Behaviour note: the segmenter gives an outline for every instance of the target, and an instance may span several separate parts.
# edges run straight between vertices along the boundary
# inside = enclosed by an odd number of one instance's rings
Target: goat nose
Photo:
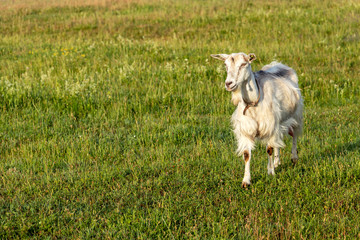
[[[227,82],[225,83],[228,88],[232,83],[233,82],[231,82]]]

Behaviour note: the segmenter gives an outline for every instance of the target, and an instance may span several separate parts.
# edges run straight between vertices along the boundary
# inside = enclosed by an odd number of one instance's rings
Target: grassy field
[[[55,1],[16,1],[4,0],[0,5],[0,238],[67,239],[351,239],[360,238],[360,120],[360,3],[356,1],[305,0],[285,1],[240,1],[236,0],[182,1],[94,1],[86,0],[59,4]],[[299,142],[299,163],[293,167],[290,160],[290,138],[281,153],[282,164],[274,177],[266,175],[267,157],[264,146],[258,145],[253,153],[252,170],[252,186],[247,189],[240,188],[245,164],[235,153],[236,143],[231,130],[230,117],[235,108],[230,101],[230,94],[224,90],[225,70],[223,64],[210,58],[211,53],[254,52],[259,59],[252,64],[255,71],[273,60],[282,61],[297,71],[306,106],[304,132]]]

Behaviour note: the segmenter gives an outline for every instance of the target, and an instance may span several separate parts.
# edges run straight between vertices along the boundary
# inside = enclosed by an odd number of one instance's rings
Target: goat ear
[[[252,63],[255,59],[256,61],[256,55],[253,53],[249,53],[248,55],[249,63]]]
[[[212,57],[216,59],[218,59],[224,61],[230,56],[226,54],[211,54],[211,58]]]

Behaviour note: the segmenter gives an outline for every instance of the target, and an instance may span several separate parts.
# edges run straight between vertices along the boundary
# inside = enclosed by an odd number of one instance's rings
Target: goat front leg
[[[268,159],[268,165],[267,167],[269,176],[270,175],[275,175],[275,172],[273,160],[272,154],[273,156],[273,149],[274,151],[273,147],[269,146],[267,146],[267,152],[269,156]]]
[[[281,164],[280,157],[280,148],[274,148],[274,167],[276,168]]]
[[[251,153],[251,149],[246,149],[243,154],[245,165],[245,172],[244,177],[242,183],[242,187],[245,188],[251,185],[251,180],[250,167]]]

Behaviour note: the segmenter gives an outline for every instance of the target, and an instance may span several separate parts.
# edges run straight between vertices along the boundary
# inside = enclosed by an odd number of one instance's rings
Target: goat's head
[[[227,73],[227,77],[225,81],[225,87],[227,91],[234,91],[245,81],[250,77],[252,71],[250,65],[252,61],[256,59],[256,55],[252,53],[248,54],[242,53],[233,53],[229,55],[227,54],[212,54],[211,57],[224,61],[226,68]]]

